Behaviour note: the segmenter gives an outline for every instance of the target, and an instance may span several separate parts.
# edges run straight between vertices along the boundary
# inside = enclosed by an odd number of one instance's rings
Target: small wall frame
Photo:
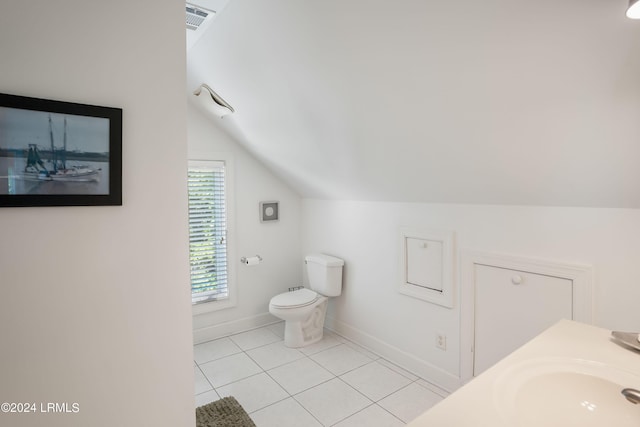
[[[279,220],[279,201],[265,201],[260,203],[260,222],[270,222]]]

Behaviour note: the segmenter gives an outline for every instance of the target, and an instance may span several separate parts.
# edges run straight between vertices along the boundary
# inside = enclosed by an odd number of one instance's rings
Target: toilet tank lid
[[[335,267],[344,265],[344,260],[336,257],[331,256],[324,254],[312,254],[306,256],[305,259],[307,262],[311,262],[327,266]]]

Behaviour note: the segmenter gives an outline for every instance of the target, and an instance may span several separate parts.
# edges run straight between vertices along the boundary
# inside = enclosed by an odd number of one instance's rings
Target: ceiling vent
[[[216,12],[209,10],[187,3],[186,6],[186,25],[187,29],[193,30],[197,30],[205,21],[208,18]]]

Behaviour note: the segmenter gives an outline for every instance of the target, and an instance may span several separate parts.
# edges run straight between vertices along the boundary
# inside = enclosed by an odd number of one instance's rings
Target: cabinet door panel
[[[561,319],[572,319],[572,280],[491,266],[475,264],[475,331],[474,354],[474,376],[479,374]]]
[[[414,285],[431,289],[438,291],[442,291],[443,287],[442,279],[443,259],[443,246],[441,242],[414,238],[406,238],[407,267],[407,283]]]

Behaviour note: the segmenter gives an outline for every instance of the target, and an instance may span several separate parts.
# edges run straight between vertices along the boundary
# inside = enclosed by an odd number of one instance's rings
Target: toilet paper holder
[[[241,257],[240,261],[242,264],[246,264],[248,265],[251,259],[257,258],[258,262],[260,262],[264,259],[259,255],[255,255],[254,257]]]

